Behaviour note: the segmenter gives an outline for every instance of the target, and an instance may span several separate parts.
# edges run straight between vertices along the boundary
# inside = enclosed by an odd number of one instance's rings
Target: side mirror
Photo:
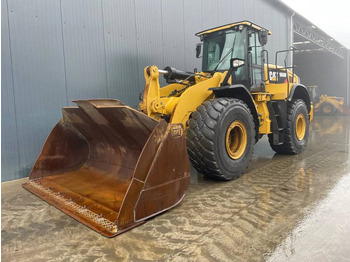
[[[236,58],[232,58],[230,61],[230,67],[234,69],[237,69],[245,65],[245,61],[244,59]]]
[[[265,31],[259,31],[258,33],[258,37],[259,43],[262,45],[260,46],[264,46],[267,42],[268,36],[268,32],[264,30]]]
[[[202,43],[197,43],[196,48],[196,58],[198,58],[203,57],[201,55]]]

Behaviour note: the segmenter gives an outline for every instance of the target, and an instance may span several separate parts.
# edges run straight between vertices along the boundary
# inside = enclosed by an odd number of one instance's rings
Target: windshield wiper
[[[232,47],[229,50],[225,55],[218,63],[215,68],[211,71],[211,73],[215,72],[218,67],[225,59],[230,53],[231,55],[231,59],[232,57],[232,56],[234,49],[236,38],[237,35],[235,35]]]

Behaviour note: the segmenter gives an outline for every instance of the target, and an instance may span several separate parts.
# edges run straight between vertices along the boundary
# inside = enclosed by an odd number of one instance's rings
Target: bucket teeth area
[[[114,234],[119,230],[115,222],[103,217],[102,213],[99,214],[91,210],[85,205],[81,205],[75,202],[72,198],[68,198],[66,194],[56,191],[52,188],[45,186],[38,180],[30,180],[26,186],[34,191],[39,195],[45,196],[45,200],[54,206],[59,205],[61,210],[65,210],[70,213],[73,217],[78,215],[81,219],[86,220],[90,223],[96,224],[96,227],[100,227],[100,231],[104,231],[107,233]]]

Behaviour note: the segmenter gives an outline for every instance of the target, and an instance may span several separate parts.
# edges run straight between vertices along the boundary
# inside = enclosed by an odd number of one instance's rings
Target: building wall
[[[195,45],[199,40],[193,35],[198,31],[220,25],[247,19],[271,30],[273,34],[269,40],[269,51],[273,52],[280,49],[285,49],[290,45],[289,32],[289,16],[269,3],[262,0],[196,0],[149,0],[145,1],[117,0],[2,0],[2,102],[1,106],[2,126],[2,182],[27,176],[49,132],[61,117],[61,108],[70,105],[72,99],[103,98],[117,98],[132,106],[137,107],[139,94],[144,88],[143,69],[146,65],[155,64],[162,68],[168,65],[184,70],[191,71],[195,68],[200,69],[200,61],[195,58]]]

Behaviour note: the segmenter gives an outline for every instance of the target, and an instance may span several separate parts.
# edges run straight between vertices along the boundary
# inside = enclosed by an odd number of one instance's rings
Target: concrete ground
[[[257,143],[251,165],[243,176],[237,180],[229,182],[220,182],[204,179],[199,175],[193,175],[187,195],[179,206],[150,220],[145,224],[112,239],[105,238],[20,187],[28,179],[23,179],[2,184],[1,249],[1,258],[5,261],[144,261],[152,260],[169,261],[350,261],[350,141],[350,117],[316,117],[311,127],[309,143],[304,153],[297,156],[276,155],[270,148],[265,137]]]

